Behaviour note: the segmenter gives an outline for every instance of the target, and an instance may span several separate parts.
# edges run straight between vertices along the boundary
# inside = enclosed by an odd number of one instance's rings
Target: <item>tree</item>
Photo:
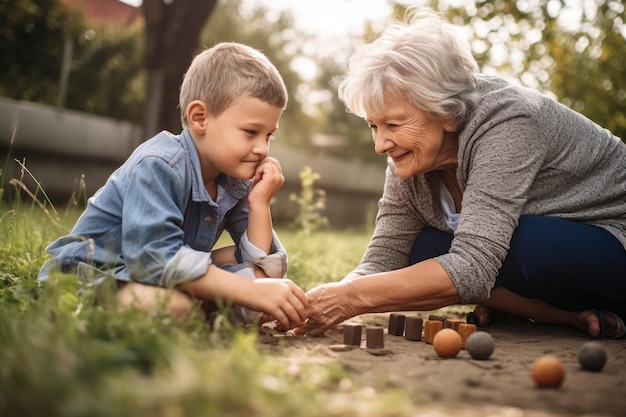
[[[178,0],[166,2],[162,0],[147,0],[143,6],[150,29],[145,28],[141,23],[130,28],[110,27],[87,22],[80,12],[67,7],[62,0],[0,0],[0,63],[3,69],[0,73],[0,95],[12,98],[54,105],[59,94],[60,76],[64,45],[69,38],[72,42],[73,48],[65,108],[141,123],[145,119],[145,108],[151,109],[151,131],[167,129],[177,132],[181,129],[178,105],[178,94],[182,78],[192,58],[203,46],[222,41],[239,41],[264,51],[281,71],[291,95],[288,109],[282,119],[279,134],[282,139],[297,146],[306,146],[311,131],[315,126],[303,111],[296,93],[303,80],[291,65],[294,55],[285,51],[297,51],[302,38],[294,33],[292,20],[286,15],[276,16],[277,21],[267,24],[267,11],[261,8],[249,10],[249,14],[245,15],[246,25],[242,25],[241,0],[224,1],[223,6],[209,11],[208,2],[201,1],[201,8],[194,7],[196,0]],[[206,23],[213,10],[218,11],[216,18]],[[200,26],[204,32],[201,41],[197,35]],[[195,19],[186,18],[191,10]],[[147,84],[155,88],[146,93]],[[152,135],[141,136],[146,139]]]
[[[143,62],[142,58],[143,48],[142,35],[144,26],[138,25],[122,30],[120,28],[101,25],[87,29],[75,42],[74,55],[70,76],[70,87],[67,94],[66,107],[117,119],[140,123],[143,116],[142,106],[145,94]]]
[[[465,1],[454,7],[450,6],[451,2],[433,0],[430,5],[445,15],[451,22],[464,28],[483,72],[496,73],[554,96],[561,102],[580,112],[626,141],[626,68],[623,64],[626,59],[625,7],[622,2],[614,0],[582,0],[577,11],[564,0],[511,1],[499,0]],[[330,59],[321,61],[324,68],[320,73],[317,89],[329,91],[328,100],[320,103],[320,114],[324,115],[324,131],[348,138],[348,147],[333,152],[340,155],[350,154],[364,160],[378,156],[372,151],[371,136],[360,119],[344,111],[342,103],[337,100],[334,77],[342,72],[343,63]],[[364,28],[363,42],[376,37],[377,31],[369,21]],[[406,5],[395,3],[393,15],[398,19],[405,15]]]
[[[161,129],[166,129],[176,133],[181,129],[178,105],[178,93],[183,76],[191,61],[198,46],[200,32],[217,4],[217,0],[143,0],[142,6],[145,18],[145,66],[147,77],[146,101],[144,117],[144,137],[148,138]]]
[[[623,2],[616,0],[583,0],[572,5],[564,0],[509,1],[501,0],[478,0],[459,7],[448,8],[448,2],[435,2],[435,7],[446,14],[449,20],[466,28],[475,54],[483,71],[496,73],[517,79],[519,83],[553,95],[558,100],[610,130],[626,141],[626,70],[623,64],[626,59],[626,32],[624,28],[626,13]]]
[[[546,87],[557,95],[563,103],[584,114],[626,141],[626,67],[623,63],[626,59],[626,44],[624,26],[626,19],[625,7],[621,2],[609,1],[599,5],[594,12],[584,14],[581,30],[574,33],[556,33],[554,42],[550,44],[550,54],[553,58],[552,71],[553,76],[547,79]]]
[[[125,29],[87,22],[83,14],[74,8],[68,8],[61,0],[0,0],[0,96],[52,105],[58,104],[70,109],[136,122],[141,120],[142,114],[138,110],[143,102],[142,69],[141,57],[143,48],[140,35],[143,29],[140,25]],[[73,51],[69,64],[69,83],[63,103],[59,103],[62,65],[64,50],[69,43]]]

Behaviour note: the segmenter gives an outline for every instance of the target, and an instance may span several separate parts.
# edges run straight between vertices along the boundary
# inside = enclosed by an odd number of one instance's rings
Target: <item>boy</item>
[[[149,311],[163,299],[174,316],[185,316],[194,306],[194,297],[208,303],[218,300],[262,312],[288,329],[302,324],[306,318],[307,301],[302,290],[288,279],[282,279],[286,271],[286,254],[272,227],[269,202],[284,182],[280,162],[268,156],[269,145],[287,102],[287,91],[279,72],[262,53],[247,46],[235,43],[221,43],[200,53],[193,61],[184,77],[180,93],[182,132],[179,136],[163,131],[137,148],[124,164],[113,173],[105,184],[92,198],[70,234],[55,241],[46,249],[53,257],[41,269],[39,279],[45,281],[52,269],[77,273],[82,281],[91,275],[97,284],[108,278],[116,278],[118,285],[117,300],[122,307],[133,305]],[[224,229],[232,236],[235,245],[211,251]]]

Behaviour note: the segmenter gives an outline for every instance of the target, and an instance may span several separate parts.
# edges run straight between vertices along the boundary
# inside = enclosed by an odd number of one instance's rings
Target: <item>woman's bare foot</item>
[[[613,339],[623,337],[626,330],[624,327],[624,323],[615,315],[607,311],[601,311],[586,310],[578,313],[578,322],[577,327],[580,331],[585,332],[592,338],[604,337]]]
[[[472,313],[473,317],[472,316],[473,323],[480,327],[485,327],[494,324],[495,322],[518,323],[527,323],[529,320],[534,323],[534,321],[509,313],[481,305],[477,305]]]
[[[618,339],[623,337],[626,330],[622,321],[612,313],[605,311],[586,310],[575,313],[575,320],[568,323],[578,330],[589,335],[592,338],[601,338]],[[490,309],[484,306],[478,305],[473,312],[475,323],[480,327],[484,327],[492,324],[492,316],[494,312]],[[602,316],[603,324],[601,324],[600,314]]]
[[[474,309],[473,315],[476,321],[477,326],[481,327],[485,327],[491,325],[491,312],[489,308],[479,305]]]
[[[579,330],[588,334],[590,337],[595,338],[599,337],[600,331],[600,326],[598,316],[593,312],[589,310],[584,310],[586,311],[581,311],[578,315],[579,322],[578,329]]]
[[[573,328],[587,334],[593,338],[606,338],[619,339],[626,336],[626,326],[622,318],[610,311],[601,309],[592,309],[580,311],[563,310],[539,299],[530,299],[516,294],[502,287],[497,287],[492,290],[490,298],[480,302],[468,317],[468,323],[471,317],[472,322],[478,326],[487,326],[501,320],[506,315],[523,319],[539,325],[565,326]]]

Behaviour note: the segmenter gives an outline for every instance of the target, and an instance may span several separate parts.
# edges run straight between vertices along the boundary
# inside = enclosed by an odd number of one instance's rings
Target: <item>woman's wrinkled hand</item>
[[[359,314],[360,297],[353,291],[352,286],[348,280],[343,282],[331,283],[321,285],[310,290],[306,294],[309,305],[307,309],[307,313],[308,319],[305,324],[295,330],[295,334],[309,334],[313,336],[323,336],[325,331]]]

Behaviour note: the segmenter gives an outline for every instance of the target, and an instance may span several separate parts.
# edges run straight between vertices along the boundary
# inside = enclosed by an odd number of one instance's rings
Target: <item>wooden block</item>
[[[362,325],[354,325],[348,324],[343,326],[343,330],[344,342],[345,345],[354,346],[361,346],[362,329]]]
[[[439,331],[443,329],[443,322],[440,320],[426,320],[424,323],[424,333],[423,338],[424,342],[428,344],[432,344],[435,334]]]
[[[458,332],[459,324],[464,323],[465,323],[465,321],[460,319],[446,319],[444,326],[446,328],[450,328]]]
[[[459,326],[459,330],[458,331],[461,337],[462,341],[462,349],[465,349],[467,338],[472,334],[476,332],[476,325],[474,324],[461,323]]]
[[[384,329],[381,327],[369,327],[365,329],[366,333],[366,349],[380,349],[384,348]]]
[[[448,317],[446,316],[442,316],[431,314],[430,316],[429,314],[428,320],[438,320],[442,322],[442,325],[446,321]]]
[[[406,317],[405,322],[405,329],[404,336],[407,340],[416,341],[421,341],[422,339],[423,323],[423,319],[418,317]]]
[[[405,320],[405,315],[392,313],[389,317],[388,334],[397,336],[401,336],[404,334]]]

